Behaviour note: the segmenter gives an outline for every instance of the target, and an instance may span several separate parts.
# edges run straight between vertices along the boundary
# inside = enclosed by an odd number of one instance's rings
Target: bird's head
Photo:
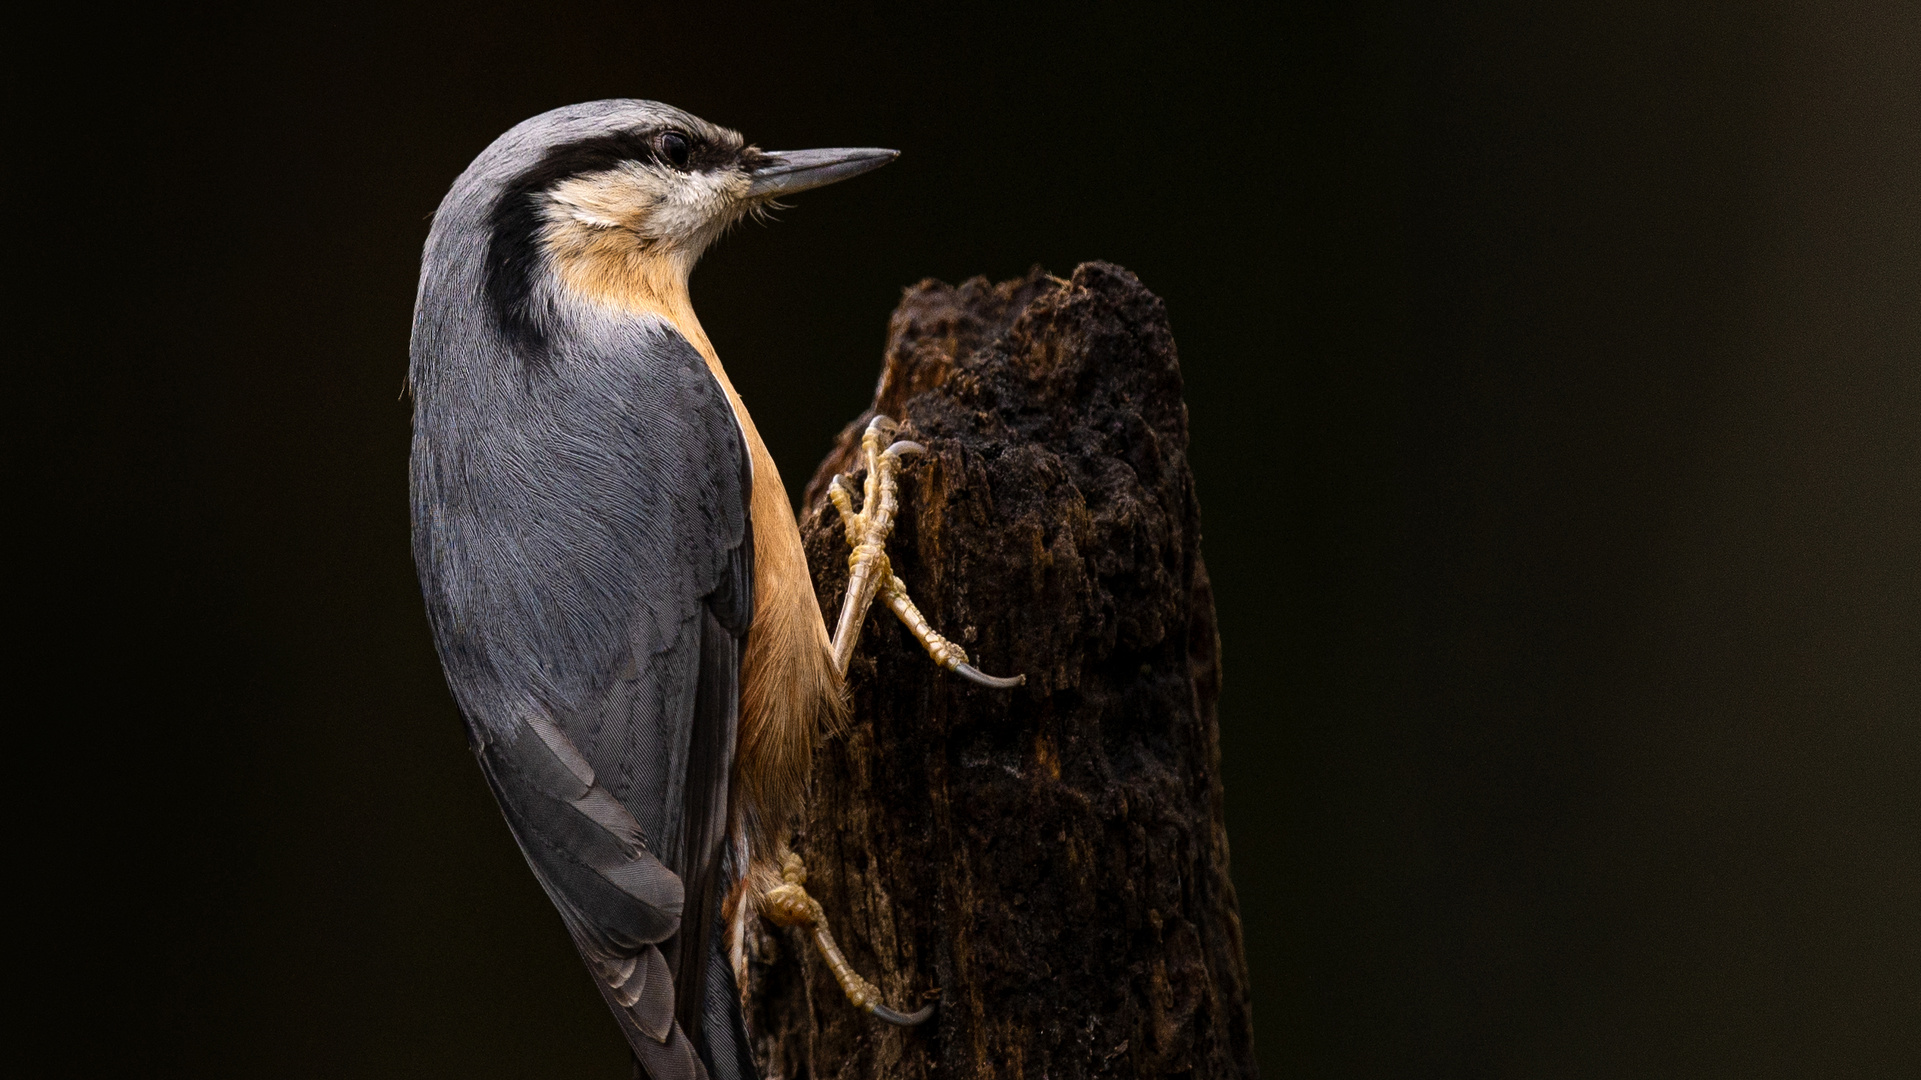
[[[898,156],[896,151],[870,148],[768,152],[747,144],[740,134],[657,102],[622,100],[568,107],[533,118],[503,135],[469,170],[488,201],[487,292],[507,332],[532,331],[556,302],[577,301],[664,314],[678,323],[692,318],[685,291],[688,274],[706,248],[732,225],[783,196],[842,180],[878,168]]]

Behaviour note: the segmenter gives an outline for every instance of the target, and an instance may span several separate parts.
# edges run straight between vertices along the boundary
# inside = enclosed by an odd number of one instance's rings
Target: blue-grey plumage
[[[789,648],[824,700],[838,689],[810,585],[795,612],[756,612],[756,557],[790,567],[799,545],[785,501],[778,542],[755,536],[757,505],[780,485],[686,301],[685,277],[702,250],[734,221],[776,195],[832,181],[890,160],[887,150],[763,154],[733,133],[656,102],[606,101],[560,109],[524,122],[497,139],[456,181],[433,218],[417,297],[409,380],[415,403],[412,486],[415,555],[438,650],[485,775],[525,856],[562,918],[642,1066],[653,1080],[752,1077],[730,966],[717,931],[722,896],[741,874],[744,804],[762,796],[730,791],[741,733],[742,665],[751,627],[764,653],[770,625],[815,621]],[[793,708],[812,731],[811,698]]]

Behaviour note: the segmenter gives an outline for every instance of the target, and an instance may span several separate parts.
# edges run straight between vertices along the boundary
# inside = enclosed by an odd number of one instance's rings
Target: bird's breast
[[[740,817],[756,860],[771,860],[780,829],[799,805],[804,792],[815,733],[822,723],[836,723],[841,705],[840,676],[831,663],[831,645],[814,589],[798,526],[777,467],[689,303],[671,321],[703,357],[728,398],[748,446],[753,473],[750,506],[755,553],[754,616],[742,661],[742,696],[736,770],[741,798]]]

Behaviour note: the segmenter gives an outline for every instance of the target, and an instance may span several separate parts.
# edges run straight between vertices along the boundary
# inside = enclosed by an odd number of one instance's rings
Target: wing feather
[[[467,716],[482,770],[530,866],[551,900],[651,1080],[703,1080],[707,1072],[695,1052],[714,996],[710,961],[738,713],[741,645],[752,618],[751,472],[744,439],[723,391],[691,344],[662,324],[628,323],[568,336],[567,351],[492,379],[437,380],[416,355],[415,552],[448,681]],[[742,1048],[722,1072],[738,1074]]]

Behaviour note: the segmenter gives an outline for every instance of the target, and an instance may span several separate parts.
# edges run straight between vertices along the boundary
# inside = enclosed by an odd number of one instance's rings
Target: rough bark
[[[1245,964],[1222,815],[1215,708],[1220,676],[1213,601],[1200,553],[1199,509],[1189,467],[1181,374],[1163,303],[1126,270],[1090,262],[1065,281],[1039,273],[995,286],[977,278],[956,288],[929,280],[909,289],[895,314],[874,409],[895,417],[929,451],[901,471],[901,515],[889,554],[923,611],[991,674],[1026,673],[1027,685],[1011,692],[978,688],[934,667],[899,624],[877,605],[850,670],[851,722],[817,751],[810,807],[796,839],[843,949],[899,1008],[939,1001],[934,1019],[914,1030],[892,1029],[851,1008],[799,933],[761,926],[753,948],[750,1025],[769,1077],[905,1077],[1255,1076]],[[836,612],[846,581],[846,547],[825,483],[851,466],[868,413],[849,427],[806,491],[801,524],[823,608]]]

